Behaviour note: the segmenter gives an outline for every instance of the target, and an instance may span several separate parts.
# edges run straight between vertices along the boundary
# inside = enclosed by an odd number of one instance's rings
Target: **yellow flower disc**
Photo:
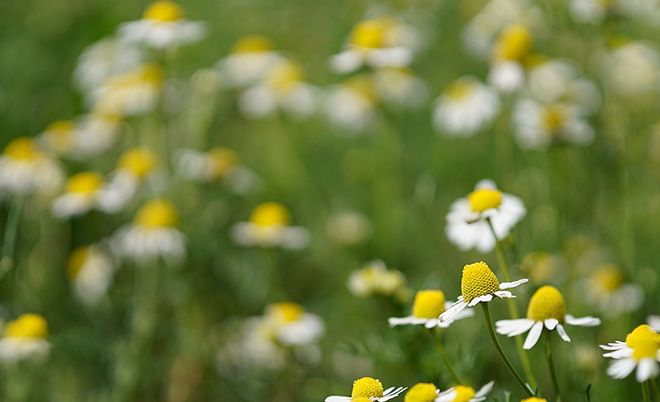
[[[430,383],[418,383],[409,389],[406,394],[404,398],[404,402],[433,402],[437,398],[438,394],[438,389],[434,384]]]
[[[650,326],[646,324],[637,326],[631,333],[629,333],[626,338],[626,343],[633,351],[632,358],[638,361],[644,358],[648,358],[655,359],[660,347],[660,335]]]
[[[177,4],[171,1],[165,0],[153,2],[147,9],[144,14],[144,18],[150,20],[160,22],[174,22],[183,19],[184,13],[182,8]]]
[[[250,217],[250,222],[261,227],[284,226],[288,225],[290,222],[290,216],[288,210],[281,204],[273,202],[267,202],[259,205],[255,208]]]
[[[265,36],[257,35],[250,35],[242,38],[237,41],[232,48],[231,53],[253,53],[266,52],[273,51],[275,47],[271,40]]]
[[[549,105],[543,109],[542,114],[542,126],[551,134],[555,133],[564,123],[566,120],[566,114],[564,110],[561,106],[555,105]]]
[[[566,314],[566,305],[563,297],[559,290],[551,286],[543,286],[537,290],[531,298],[528,307],[527,316],[530,320],[541,321],[552,318],[556,319],[560,322],[564,322]]]
[[[475,391],[472,387],[460,385],[454,387],[454,391],[455,390],[457,394],[453,401],[454,402],[469,402],[475,395]]]
[[[211,174],[213,178],[224,178],[230,171],[236,167],[240,161],[238,155],[231,149],[223,147],[218,147],[208,151],[208,156],[212,163]]]
[[[289,302],[281,302],[268,305],[267,313],[281,321],[289,323],[294,322],[300,319],[304,312],[304,309],[299,305],[295,303]]]
[[[384,46],[387,38],[387,32],[394,24],[393,20],[386,18],[379,19],[367,20],[360,23],[352,30],[350,42],[355,46],[362,48],[379,48]]]
[[[469,302],[476,297],[482,296],[493,293],[499,290],[499,281],[495,275],[485,262],[476,262],[476,263],[465,265],[463,269],[461,285],[462,294],[465,302]]]
[[[43,339],[47,337],[48,331],[47,323],[42,316],[35,314],[23,314],[15,320],[8,323],[5,327],[4,333],[6,337],[26,339]]]
[[[36,149],[33,139],[26,137],[18,137],[11,141],[6,147],[3,154],[12,159],[17,160],[29,162],[34,161],[41,157],[41,153]]]
[[[170,202],[166,200],[157,199],[148,202],[141,208],[137,212],[135,219],[136,224],[142,227],[150,229],[165,228],[176,226],[178,222],[178,213],[174,205]]]
[[[118,164],[120,169],[127,171],[139,178],[143,178],[149,174],[154,168],[156,164],[156,158],[153,152],[146,148],[135,148],[125,152],[119,160]]]
[[[535,397],[530,397],[532,398],[527,398],[520,401],[522,402],[547,402],[547,400],[543,398]]]
[[[449,98],[453,100],[462,100],[466,98],[470,94],[474,88],[474,84],[471,80],[465,79],[460,79],[453,82],[445,91],[445,95]]]
[[[623,275],[619,269],[614,265],[608,264],[599,268],[592,276],[593,281],[602,288],[606,292],[610,293],[620,288],[624,281]]]
[[[383,396],[384,389],[381,382],[377,379],[370,377],[363,377],[354,381],[351,396],[351,398],[358,398],[362,397],[369,398],[377,398]]]
[[[69,178],[67,185],[67,192],[83,195],[91,195],[100,189],[103,184],[103,178],[98,172],[83,172],[74,175]]]
[[[79,247],[72,251],[72,253],[70,254],[67,266],[67,272],[68,276],[71,280],[75,279],[82,269],[90,253],[90,247]]]
[[[511,25],[502,31],[502,32],[499,36],[494,48],[494,56],[496,60],[511,60],[521,62],[530,52],[532,45],[532,37],[530,32],[525,26],[519,25]]]
[[[478,189],[470,193],[467,198],[471,208],[473,212],[480,213],[493,208],[497,208],[501,205],[502,201],[502,193],[498,190],[486,188],[481,188],[483,189]]]
[[[412,315],[417,318],[436,318],[443,312],[444,312],[445,296],[443,292],[439,290],[421,290],[416,293],[412,310]]]

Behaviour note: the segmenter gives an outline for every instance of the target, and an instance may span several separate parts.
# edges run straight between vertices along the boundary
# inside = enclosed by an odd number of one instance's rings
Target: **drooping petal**
[[[527,319],[517,319],[515,320],[501,320],[496,322],[496,329],[499,334],[510,336],[516,336],[526,332],[534,325],[535,321]]]
[[[615,361],[609,366],[607,370],[607,374],[616,379],[621,379],[626,377],[634,370],[636,366],[636,362],[631,359],[621,359]]]
[[[324,399],[325,402],[349,402],[351,401],[351,397],[343,396],[330,396]]]
[[[544,322],[545,326],[548,330],[554,330],[555,328],[559,323],[560,322],[556,319],[552,318],[548,319],[547,318]]]
[[[641,383],[657,376],[659,371],[658,363],[654,359],[650,358],[642,358],[638,363],[637,369],[636,376],[637,381]]]
[[[498,297],[501,298],[513,298],[517,297],[510,292],[508,291],[499,290],[501,291],[495,291],[493,294]]]
[[[603,354],[603,357],[607,357],[615,359],[629,358],[632,357],[633,351],[634,350],[630,348],[626,346],[626,347]]]
[[[527,350],[531,349],[538,341],[541,335],[543,328],[543,322],[536,322],[532,327],[524,343],[523,348]]]
[[[557,328],[557,331],[560,336],[564,341],[569,342],[571,341],[570,337],[569,337],[564,328],[563,325],[559,324],[558,324],[556,328]]]
[[[565,320],[566,323],[571,325],[578,326],[584,326],[588,327],[593,326],[597,326],[601,324],[601,320],[598,318],[589,316],[577,318],[570,315],[566,315]]]
[[[493,388],[494,384],[494,381],[491,381],[480,388],[478,392],[474,396],[478,398],[484,397],[489,393],[490,393]]]
[[[465,301],[460,301],[455,304],[449,309],[442,313],[439,318],[440,322],[444,322],[452,320],[462,311],[467,307],[468,303],[464,302]]]
[[[529,281],[529,279],[525,278],[519,280],[511,282],[501,282],[499,288],[499,289],[503,290],[517,287]]]

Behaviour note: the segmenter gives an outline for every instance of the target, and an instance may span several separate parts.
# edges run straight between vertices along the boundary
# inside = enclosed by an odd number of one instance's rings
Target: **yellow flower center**
[[[542,123],[544,128],[551,134],[557,131],[564,123],[566,119],[566,115],[564,111],[560,106],[556,105],[548,105],[542,112]]]
[[[351,396],[351,398],[375,398],[382,397],[384,390],[381,382],[377,379],[369,377],[363,377],[354,381]]]
[[[136,68],[111,79],[108,85],[109,86],[116,89],[131,88],[137,86],[146,84],[148,85],[159,86],[163,82],[164,76],[162,69],[158,65],[152,64],[148,64]]]
[[[154,154],[149,149],[143,148],[134,148],[124,153],[119,160],[118,164],[120,169],[127,171],[139,178],[143,178],[149,174],[154,168],[156,164],[156,159]]]
[[[92,195],[102,187],[103,183],[103,178],[98,172],[83,172],[74,175],[69,178],[67,185],[67,192],[82,195]]]
[[[474,83],[469,80],[465,79],[460,79],[453,82],[447,89],[445,93],[447,97],[451,99],[456,101],[465,99],[472,91],[474,88]]]
[[[564,299],[562,295],[555,287],[549,286],[543,286],[536,291],[530,300],[528,307],[527,316],[530,320],[541,321],[552,318],[556,319],[560,322],[564,322],[566,314],[566,307]]]
[[[470,193],[467,198],[471,208],[473,212],[480,213],[493,208],[497,208],[501,205],[502,201],[502,193],[498,190],[486,188],[481,188],[483,189],[478,189]]]
[[[494,48],[494,58],[497,60],[511,60],[521,62],[530,52],[532,44],[532,37],[530,31],[525,27],[521,25],[511,25],[503,30],[499,36]]]
[[[394,21],[388,18],[368,20],[361,22],[353,29],[350,41],[354,46],[362,48],[379,48],[384,46],[386,41],[387,31],[394,25]]]
[[[626,336],[626,343],[633,351],[632,358],[638,361],[644,358],[650,358],[655,359],[660,347],[660,335],[650,326],[646,324],[643,324],[634,329],[634,330]]]
[[[268,313],[272,316],[283,322],[290,323],[298,321],[303,314],[304,310],[301,306],[295,303],[289,302],[282,302],[271,304],[268,308]]]
[[[438,394],[438,389],[434,384],[430,383],[418,383],[409,389],[404,398],[404,402],[433,402],[437,398]]]
[[[491,294],[499,290],[499,281],[495,275],[486,263],[481,261],[464,266],[462,274],[461,289],[463,297],[465,302],[469,302],[473,299],[480,296]]]
[[[45,131],[49,137],[48,139],[52,144],[56,150],[63,151],[67,150],[71,145],[71,138],[75,128],[75,124],[71,121],[55,121],[48,126]]]
[[[443,292],[439,290],[421,290],[416,293],[413,305],[412,315],[417,318],[436,318],[443,312],[444,312],[445,296]]]
[[[144,14],[144,18],[150,20],[158,22],[174,22],[182,19],[184,15],[183,9],[177,4],[171,1],[165,0],[153,2],[147,9]]]
[[[610,293],[620,288],[624,281],[623,275],[617,267],[613,265],[605,265],[599,269],[593,274],[592,278],[596,284],[597,284],[604,290],[609,293]]]
[[[27,137],[20,137],[11,141],[6,147],[4,151],[4,154],[11,159],[29,162],[35,161],[41,157],[41,153],[37,150],[32,139]]]
[[[535,397],[530,397],[532,398],[527,398],[523,400],[520,401],[522,402],[547,402],[547,400],[543,398]]]
[[[472,387],[460,385],[454,387],[454,391],[455,390],[457,394],[453,401],[454,402],[467,402],[475,396],[475,391]]]
[[[147,202],[137,213],[135,219],[136,224],[144,228],[153,229],[173,227],[177,225],[178,221],[178,213],[174,205],[170,201],[159,199],[158,199]]]
[[[215,178],[224,178],[240,161],[238,155],[231,149],[222,147],[218,147],[209,151],[208,155],[212,163],[212,176]]]
[[[236,42],[232,48],[231,53],[251,53],[266,52],[273,51],[275,47],[271,40],[266,37],[259,35],[250,35],[240,39]]]
[[[48,331],[46,320],[41,316],[36,314],[23,314],[15,320],[8,323],[5,328],[4,333],[6,337],[25,339],[43,339],[47,337]]]
[[[368,76],[364,75],[358,75],[347,79],[344,85],[351,90],[357,93],[365,98],[370,102],[374,102],[377,98],[377,96],[373,81]]]
[[[68,277],[72,280],[76,278],[82,269],[90,253],[90,247],[83,247],[85,246],[77,248],[70,254],[67,267],[67,271]]]
[[[304,77],[304,72],[300,65],[293,62],[288,61],[279,64],[270,75],[269,79],[269,83],[276,89],[284,92],[290,90],[296,84],[302,81]]]
[[[250,221],[251,223],[260,227],[285,226],[290,223],[290,216],[288,210],[281,204],[273,202],[267,202],[259,205],[255,208],[250,217]]]

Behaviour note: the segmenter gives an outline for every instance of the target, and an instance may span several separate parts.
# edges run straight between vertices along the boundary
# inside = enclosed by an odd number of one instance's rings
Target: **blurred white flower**
[[[660,89],[660,54],[653,44],[641,41],[627,41],[623,40],[621,44],[617,44],[614,48],[601,57],[601,63],[606,83],[621,95],[637,95],[647,93],[657,93]]]
[[[376,260],[368,263],[358,270],[353,271],[350,275],[348,281],[348,288],[351,293],[357,296],[366,297],[376,295],[393,296],[404,289],[406,281],[404,276],[399,270],[388,270],[384,262],[380,260]]]
[[[644,324],[639,326],[626,336],[625,342],[618,341],[599,346],[607,352],[602,356],[614,359],[607,371],[608,375],[616,379],[622,379],[626,377],[636,370],[636,380],[640,383],[657,377],[660,373],[660,349],[659,334],[649,325]]]
[[[301,249],[307,246],[309,242],[309,233],[306,228],[295,226],[291,226],[291,221],[290,214],[286,207],[281,204],[273,202],[267,202],[258,205],[251,214],[249,221],[237,223],[232,229],[232,236],[235,242],[243,246],[276,247],[281,247],[287,249]]]
[[[285,346],[298,346],[316,343],[325,331],[323,322],[319,316],[306,312],[303,307],[295,303],[287,302],[279,302],[267,306],[264,318],[267,324],[272,326],[273,334],[277,342]]]
[[[500,32],[494,45],[492,52],[491,69],[489,73],[489,84],[501,91],[507,93],[519,90],[523,85],[525,81],[525,64],[531,53],[532,43],[532,35],[530,30],[527,26],[520,24],[514,24],[506,27]]]
[[[23,314],[16,319],[7,323],[4,327],[4,332],[3,336],[0,340],[0,362],[7,363],[12,363],[31,358],[40,359],[45,358],[49,353],[51,346],[47,339],[48,331],[48,326],[46,321],[42,316],[35,314]]]
[[[374,121],[377,96],[372,77],[364,75],[359,75],[350,78],[343,83],[331,89],[325,101],[324,105],[326,114],[329,120],[340,127],[345,129],[350,133],[354,133],[359,132],[367,128]]]
[[[435,400],[435,402],[480,402],[486,400],[487,395],[492,391],[494,384],[493,380],[483,386],[476,392],[472,387],[464,385],[457,385],[445,391],[440,392],[438,396]]]
[[[80,56],[74,74],[75,81],[78,86],[86,95],[94,91],[107,81],[110,77],[124,73],[138,66],[142,63],[143,56],[139,48],[118,40],[107,38],[94,43],[86,48]]]
[[[245,194],[257,187],[259,184],[260,179],[253,171],[241,165],[241,161],[236,152],[229,148],[223,147],[216,147],[206,152],[202,152],[187,148],[179,150],[176,154],[175,161],[177,172],[183,177],[189,180],[199,182],[206,182],[221,181],[227,184],[230,189],[238,194]]]
[[[641,306],[644,300],[644,293],[642,289],[638,284],[625,282],[623,274],[620,268],[613,264],[605,264],[596,268],[595,270],[584,283],[586,299],[591,304],[597,308],[604,314],[611,317],[635,311]]]
[[[97,172],[88,171],[75,174],[68,179],[64,192],[55,199],[52,208],[54,215],[60,218],[68,218],[74,216],[85,214],[92,209],[97,208],[101,209],[99,202],[99,196],[103,188],[104,182],[103,177]]]
[[[121,74],[110,77],[93,93],[94,109],[97,113],[113,116],[130,116],[141,115],[150,112],[156,105],[163,85],[164,77],[162,69],[156,65],[142,65]]]
[[[439,317],[444,311],[456,303],[452,301],[446,301],[444,293],[440,290],[420,290],[415,295],[412,309],[412,313],[410,316],[398,318],[392,317],[388,319],[388,323],[392,327],[403,325],[423,325],[427,328],[432,328],[436,327],[445,328],[449,327],[454,321],[469,317],[474,315],[473,310],[468,308],[462,311],[450,320],[440,322]]]
[[[433,113],[433,119],[434,127],[439,133],[451,136],[471,136],[493,121],[500,108],[500,103],[497,94],[488,87],[482,84],[472,77],[463,77],[451,83],[436,102]]]
[[[234,45],[229,55],[218,61],[217,66],[220,73],[221,82],[225,85],[230,88],[244,87],[256,84],[266,78],[274,66],[284,60],[283,56],[276,52],[272,41],[266,37],[258,35],[249,35],[238,40]]]
[[[33,139],[26,137],[17,137],[7,144],[0,158],[0,199],[9,196],[23,196],[36,192],[46,194],[52,194],[58,190],[63,180],[63,175],[59,165],[45,154],[38,149]]]
[[[205,36],[205,27],[203,23],[185,20],[183,9],[173,1],[167,0],[159,0],[152,3],[145,11],[142,19],[125,23],[119,27],[119,38],[129,43],[142,43],[157,49],[163,49],[176,47],[180,45],[192,43],[200,41]]]
[[[656,0],[610,0],[606,1],[592,0],[571,0],[569,8],[572,18],[579,22],[594,24],[602,23],[605,18],[609,15],[614,15],[635,18],[639,20],[656,26],[660,24],[658,19],[660,16],[660,3]]]
[[[406,108],[417,108],[423,105],[428,97],[428,89],[426,83],[414,75],[408,68],[382,68],[373,72],[373,81],[377,95],[383,102]]]
[[[363,377],[354,381],[352,387],[351,396],[330,396],[325,398],[325,402],[346,402],[357,401],[362,402],[368,400],[375,402],[384,402],[395,398],[404,392],[408,388],[404,387],[392,387],[384,389],[380,380],[370,377]]]
[[[658,315],[650,315],[647,319],[648,324],[657,332],[659,332],[660,330],[660,316]]]
[[[455,201],[451,206],[446,218],[446,228],[445,232],[449,240],[462,250],[476,249],[483,254],[492,251],[495,246],[496,241],[486,219],[489,219],[498,238],[502,239],[508,236],[509,232],[526,214],[526,208],[518,197],[501,192],[496,188],[495,183],[489,180],[482,180],[475,185],[475,190],[466,197]]]
[[[352,246],[364,243],[370,237],[372,230],[371,223],[365,215],[356,211],[340,211],[330,216],[327,222],[326,229],[328,236],[338,243],[347,246]]]
[[[121,122],[119,118],[107,115],[93,113],[81,117],[78,121],[56,121],[50,124],[39,137],[39,141],[43,144],[46,149],[57,155],[67,157],[74,159],[83,159],[100,154],[106,151],[116,142],[119,132]]]
[[[81,301],[87,305],[95,305],[106,294],[108,289],[111,284],[115,267],[111,258],[100,246],[95,245],[79,247],[73,250],[69,257],[67,269],[68,276],[73,286],[76,295]]]

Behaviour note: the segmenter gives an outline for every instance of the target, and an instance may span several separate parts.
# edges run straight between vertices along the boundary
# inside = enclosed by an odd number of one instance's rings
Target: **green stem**
[[[520,376],[508,359],[505,354],[496,336],[492,321],[488,303],[480,303],[482,307],[487,325],[490,337],[498,352],[503,361],[510,372],[517,381],[524,391],[527,396],[532,397],[534,396],[534,392],[532,390],[525,382]]]
[[[548,365],[551,376],[552,381],[556,395],[557,401],[559,401],[561,394],[555,368],[552,350],[552,342],[550,336],[546,332],[545,337],[545,352]]]
[[[654,379],[649,380],[649,381],[652,387],[653,393],[654,396],[656,400],[660,401],[660,390],[659,390],[655,379]]]
[[[463,384],[453,367],[447,354],[441,339],[438,338],[437,347],[440,356],[448,370],[453,382],[456,383],[453,385],[459,385]]]
[[[0,280],[14,267],[14,255],[19,221],[23,205],[22,198],[14,198],[11,203],[8,214],[2,248],[2,257],[0,260]]]
[[[496,242],[496,255],[498,260],[498,264],[503,274],[505,281],[511,281],[509,265],[506,258],[503,246],[498,236],[497,236],[490,218],[485,219]],[[529,383],[532,387],[536,387],[537,382],[531,368],[531,364],[527,353],[523,348],[523,342],[521,336],[517,336],[514,338],[518,355]],[[511,319],[518,319],[520,315],[518,308],[514,299],[509,298],[507,301],[507,305]]]
[[[649,379],[641,384],[642,389],[643,401],[646,402],[651,402],[649,386]]]

